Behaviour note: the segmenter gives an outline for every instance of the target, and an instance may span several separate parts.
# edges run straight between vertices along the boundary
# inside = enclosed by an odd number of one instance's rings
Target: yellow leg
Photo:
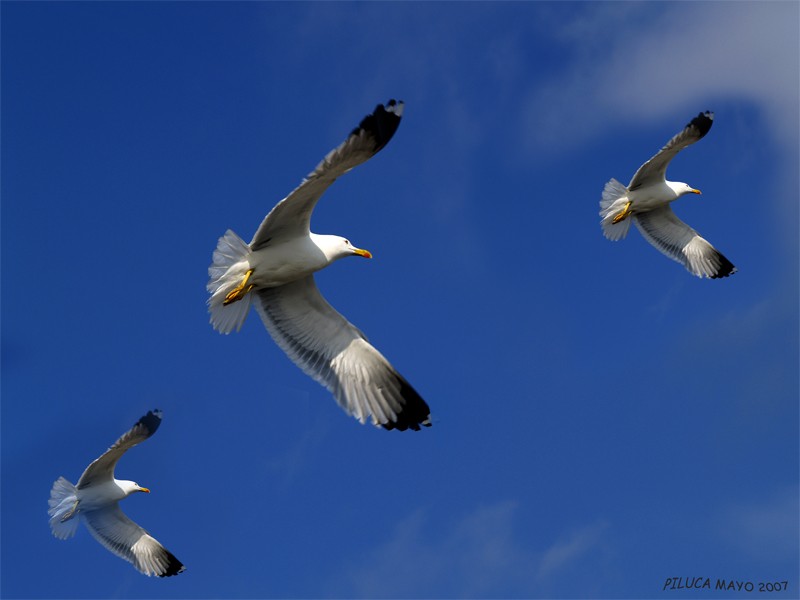
[[[631,213],[630,209],[631,201],[627,201],[625,208],[614,217],[612,221],[613,224],[616,224],[628,217]]]
[[[60,520],[62,523],[68,520],[74,516],[76,511],[78,507],[79,501],[76,501],[70,510],[66,513],[63,516]]]
[[[247,285],[248,282],[254,270],[250,269],[246,273],[242,281],[238,286],[228,293],[222,305],[226,306],[241,299],[255,286],[253,284]]]

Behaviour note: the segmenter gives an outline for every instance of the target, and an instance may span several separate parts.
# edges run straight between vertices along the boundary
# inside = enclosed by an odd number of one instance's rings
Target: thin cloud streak
[[[564,571],[573,571],[583,561],[596,560],[598,553],[591,554],[605,544],[605,537],[611,525],[603,520],[562,535],[551,545],[541,550],[531,547],[537,543],[521,531],[519,503],[512,501],[502,501],[474,509],[444,531],[437,531],[436,524],[429,523],[428,511],[421,509],[398,522],[390,539],[365,553],[366,559],[356,561],[359,568],[351,568],[348,576],[356,597],[414,596],[501,597],[532,597],[544,595]],[[394,583],[387,588],[387,580]],[[604,561],[605,554],[599,553]]]
[[[794,555],[797,559],[797,540],[800,533],[800,519],[798,511],[800,504],[800,489],[797,486],[775,490],[758,502],[747,504],[738,503],[721,509],[717,525],[718,535],[726,542],[734,545],[751,560],[757,560],[769,563]]]
[[[561,538],[546,551],[540,560],[538,574],[540,580],[552,577],[561,569],[578,560],[595,547],[602,543],[602,537],[610,528],[609,522],[601,521],[594,524],[573,532]]]

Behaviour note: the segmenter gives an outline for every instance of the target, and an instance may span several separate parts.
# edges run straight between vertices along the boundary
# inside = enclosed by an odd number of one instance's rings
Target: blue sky
[[[670,576],[788,583],[787,598],[798,594],[798,130],[798,3],[2,3],[2,597],[30,598],[483,597],[595,598],[731,597],[718,591],[661,591]],[[208,324],[205,283],[215,241],[229,227],[248,240],[266,213],[379,102],[401,98],[407,106],[398,133],[379,155],[337,181],[316,208],[313,231],[343,235],[375,255],[372,261],[340,261],[316,278],[325,298],[365,333],[431,405],[435,426],[422,432],[386,432],[348,418],[325,390],[289,362],[252,313],[240,333],[221,337]],[[187,572],[167,580],[146,578],[98,545],[83,528],[67,543],[50,536],[46,511],[50,485],[61,474],[75,482],[86,465],[152,407],[165,411],[160,431],[121,460],[116,473],[154,490],[125,500],[122,508],[186,564]],[[675,159],[667,175],[704,191],[674,204],[674,210],[736,264],[740,272],[724,280],[699,280],[649,246],[634,229],[622,243],[603,239],[597,212],[602,187],[611,176],[624,181],[691,118],[704,109],[716,112],[711,133]]]

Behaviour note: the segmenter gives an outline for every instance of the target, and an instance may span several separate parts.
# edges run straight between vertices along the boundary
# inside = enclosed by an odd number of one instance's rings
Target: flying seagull
[[[687,193],[698,194],[702,193],[685,183],[665,180],[667,166],[677,153],[704,137],[710,129],[713,122],[713,112],[704,112],[699,114],[680,132],[670,139],[660,151],[637,170],[627,188],[614,178],[605,185],[600,203],[601,224],[605,237],[614,241],[625,238],[632,220],[645,239],[668,257],[684,265],[689,272],[699,277],[722,278],[736,272],[736,267],[707,241],[675,215],[669,204]]]
[[[241,329],[252,300],[266,328],[276,343],[298,367],[329,390],[343,409],[362,423],[369,417],[375,425],[390,430],[419,430],[421,426],[430,426],[430,410],[425,401],[356,327],[351,324],[324,299],[316,286],[313,274],[341,258],[352,256],[371,258],[371,253],[353,246],[349,240],[335,235],[321,235],[310,232],[310,218],[316,203],[336,178],[371,158],[387,144],[399,126],[404,104],[391,100],[365,117],[340,146],[331,151],[294,191],[276,205],[263,221],[248,245],[230,229],[219,239],[209,271],[208,302],[211,325],[224,335]]]
[[[79,520],[83,520],[93,537],[110,551],[133,564],[135,568],[144,574],[162,577],[173,576],[185,570],[184,565],[145,530],[127,517],[121,510],[118,502],[135,492],[151,492],[133,481],[117,480],[114,476],[114,470],[117,462],[127,450],[147,439],[159,428],[162,415],[161,411],[155,410],[147,413],[126,433],[119,438],[107,451],[88,466],[75,486],[61,476],[52,487],[49,502],[50,527],[54,536],[60,539],[67,539],[75,535]]]

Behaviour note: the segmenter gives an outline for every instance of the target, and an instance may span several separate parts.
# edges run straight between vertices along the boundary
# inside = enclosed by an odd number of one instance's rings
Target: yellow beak
[[[142,487],[141,486],[139,491],[141,491],[146,493],[150,493],[150,489]]]
[[[353,247],[353,252],[358,255],[367,258],[372,258],[372,254],[367,250],[357,248]]]
[[[700,190],[696,189],[692,189],[691,192],[697,194],[702,194],[702,192]]]

